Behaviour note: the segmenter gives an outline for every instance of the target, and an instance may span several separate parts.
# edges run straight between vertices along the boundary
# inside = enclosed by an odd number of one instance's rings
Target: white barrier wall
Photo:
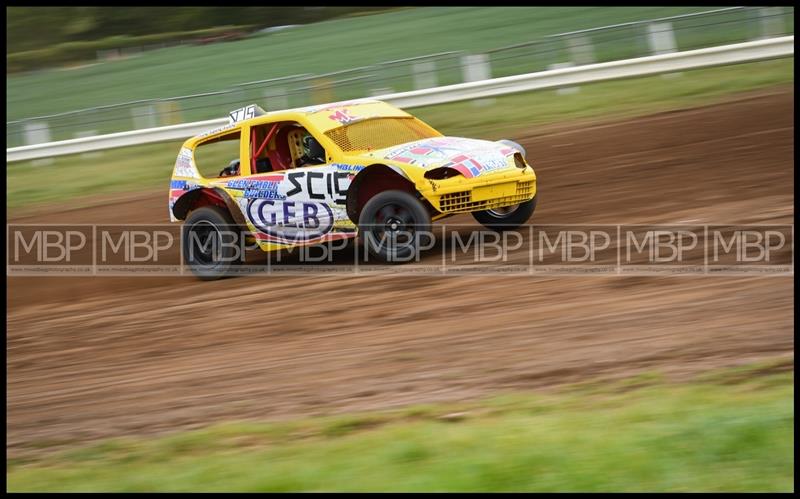
[[[794,52],[794,36],[782,37],[701,49],[657,55],[633,59],[550,70],[541,72],[477,81],[394,94],[374,96],[401,108],[409,108],[490,97],[540,89],[563,87],[598,81],[675,72],[689,69],[793,56]],[[7,162],[27,160],[171,140],[182,140],[227,123],[227,117],[199,122],[124,132],[92,137],[18,147],[7,149]]]
[[[92,137],[97,135],[97,130],[87,130],[85,131],[75,132],[75,138],[83,138]],[[81,153],[81,158],[88,159],[95,158],[99,157],[103,155],[103,151],[93,151],[91,152],[87,152]]]
[[[564,86],[556,89],[556,95],[566,95],[573,94],[579,92],[580,87],[576,86]],[[549,65],[548,68],[550,70],[554,70],[573,67],[576,65],[571,62],[566,62],[564,63],[554,63]]]

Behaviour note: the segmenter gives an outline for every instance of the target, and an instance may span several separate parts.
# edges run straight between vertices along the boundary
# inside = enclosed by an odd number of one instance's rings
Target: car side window
[[[275,147],[275,133],[278,125],[272,123],[258,126],[250,128],[250,141],[249,145],[250,157],[251,162],[250,167],[251,174],[258,174],[270,172],[275,170],[273,162],[277,163],[276,157],[274,153]]]
[[[325,163],[325,152],[322,147],[301,124],[294,122],[282,122],[275,124],[266,124],[251,128],[250,152],[251,158],[251,172],[256,173],[264,173],[268,171],[279,171]]]
[[[213,178],[221,176],[234,176],[239,175],[239,170],[238,165],[240,154],[240,132],[236,131],[202,143],[195,148],[194,157],[199,173],[206,178]]]
[[[293,166],[296,168],[320,165],[325,164],[326,153],[317,140],[305,127],[298,123],[292,123],[286,135],[288,140],[291,153]]]

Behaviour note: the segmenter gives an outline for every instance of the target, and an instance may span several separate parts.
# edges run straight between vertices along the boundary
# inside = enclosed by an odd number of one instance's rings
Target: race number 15
[[[244,120],[252,118],[255,116],[255,105],[251,105],[235,110],[229,113],[229,116],[231,123],[235,123]]]

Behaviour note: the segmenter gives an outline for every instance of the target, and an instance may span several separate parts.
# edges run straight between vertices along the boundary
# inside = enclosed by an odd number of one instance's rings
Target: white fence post
[[[470,82],[487,80],[491,78],[491,68],[487,54],[467,54],[462,57],[462,71],[464,83]],[[475,106],[484,106],[493,104],[496,100],[492,98],[490,99],[480,99],[473,101]]]
[[[566,42],[572,61],[576,65],[591,64],[595,62],[592,43],[589,37],[585,35],[572,35],[567,37]]]
[[[462,57],[462,72],[464,82],[480,81],[492,78],[491,77],[491,71],[489,62],[486,54],[468,54],[463,56]]]
[[[675,52],[677,51],[677,46],[671,22],[663,22],[661,23],[651,23],[647,25],[648,37],[649,44],[652,54],[656,55]]]
[[[654,55],[658,55],[677,52],[677,44],[671,22],[663,22],[661,23],[650,23],[647,25],[648,41],[651,51]],[[670,78],[679,76],[683,73],[668,73],[661,76],[665,78]]]
[[[151,104],[143,106],[139,106],[131,108],[131,112],[135,129],[140,129],[153,128],[157,126],[156,113],[155,107]]]
[[[437,77],[435,61],[423,61],[421,62],[417,62],[412,65],[414,84],[414,89],[418,90],[420,89],[436,87],[437,85]]]
[[[25,144],[30,145],[51,142],[51,134],[46,122],[28,122],[24,124],[24,130]],[[53,164],[53,158],[42,158],[33,160],[32,163],[35,166]]]
[[[781,7],[760,7],[759,12],[761,39],[762,39],[780,36],[784,33],[785,28],[783,16],[781,15],[783,11]]]
[[[182,122],[180,110],[180,102],[171,100],[169,101],[159,101],[156,105],[161,124],[167,126],[179,124]]]

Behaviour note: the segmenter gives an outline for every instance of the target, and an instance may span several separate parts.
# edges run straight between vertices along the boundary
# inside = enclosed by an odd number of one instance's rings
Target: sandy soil
[[[7,454],[15,457],[48,445],[70,445],[110,436],[159,433],[233,419],[276,419],[478,397],[506,390],[541,388],[570,382],[621,377],[654,369],[680,378],[718,367],[776,358],[793,361],[793,277],[727,276],[623,277],[605,276],[378,276],[309,275],[234,278],[206,284],[189,277],[7,277]],[[793,89],[785,87],[742,97],[732,102],[611,123],[565,127],[519,136],[539,175],[540,201],[534,219],[539,224],[693,223],[702,224],[793,223]],[[50,223],[166,223],[165,191],[132,196],[93,207],[49,213]],[[36,223],[41,216],[12,219],[16,223]],[[472,222],[468,216],[447,222]]]

